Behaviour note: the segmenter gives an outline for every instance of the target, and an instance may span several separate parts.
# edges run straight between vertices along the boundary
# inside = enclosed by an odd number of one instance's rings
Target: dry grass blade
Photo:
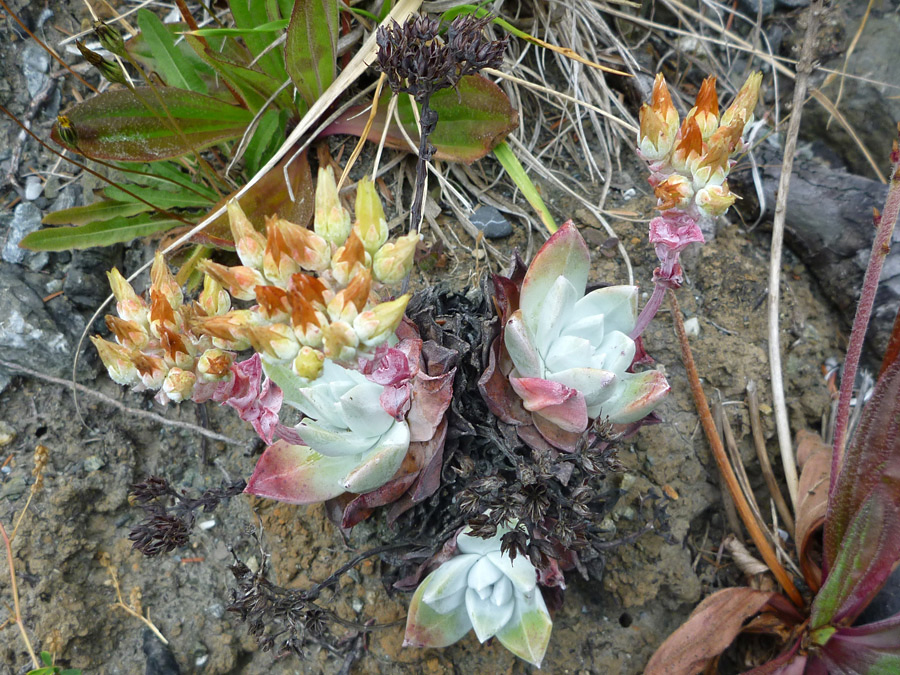
[[[744,498],[736,477],[729,463],[725,450],[719,437],[702,387],[687,337],[679,304],[674,292],[670,289],[668,293],[672,308],[672,314],[676,332],[681,346],[682,356],[691,390],[701,423],[720,471],[725,478],[728,489],[734,500],[742,520],[746,526],[757,549],[781,586],[794,604],[799,607],[803,606],[803,599],[787,572],[777,559],[776,555],[765,534],[759,527],[748,503]]]
[[[776,479],[769,459],[761,422],[757,388],[755,382],[751,381],[747,386],[747,401],[753,440],[760,467],[768,489],[786,529],[790,532],[794,532],[795,526],[791,511],[784,499]]]

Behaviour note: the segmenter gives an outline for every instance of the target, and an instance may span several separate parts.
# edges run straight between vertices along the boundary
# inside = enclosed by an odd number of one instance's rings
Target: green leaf
[[[168,218],[143,214],[132,217],[118,217],[74,227],[61,227],[44,229],[28,234],[20,243],[20,247],[38,251],[62,251],[112,245],[162,232],[184,224],[180,221]]]
[[[177,23],[173,24],[163,24],[173,43],[184,59],[190,64],[194,71],[204,78],[208,86],[214,82],[215,71],[203,61],[185,41],[180,38],[181,33],[189,28],[184,24]],[[145,70],[161,72],[161,70],[147,35],[140,31],[136,36],[126,42],[126,48]]]
[[[473,162],[483,157],[505,139],[509,132],[518,125],[518,114],[503,91],[492,82],[480,76],[468,76],[461,80],[457,90],[447,89],[434,93],[430,103],[440,119],[429,141],[436,147],[435,158],[453,161]],[[359,105],[348,110],[333,124],[324,131],[323,135],[339,133],[361,135],[367,120],[366,109]],[[418,131],[409,96],[403,94],[398,99],[398,111],[401,122],[412,140],[418,144]],[[388,91],[382,96],[375,119],[367,138],[373,142],[379,142],[383,132],[390,95]],[[393,121],[385,142],[388,147],[409,150],[408,144]]]
[[[41,660],[45,666],[52,666],[53,664],[52,656],[49,652],[45,651],[41,651],[40,656]]]
[[[208,93],[207,86],[196,71],[193,65],[176,46],[172,35],[158,17],[147,9],[140,9],[137,15],[137,22],[145,38],[157,65],[158,72],[169,86],[192,90],[204,94]]]
[[[88,223],[106,220],[117,217],[127,217],[151,210],[150,206],[142,203],[133,201],[129,198],[127,202],[103,200],[95,202],[89,205],[69,208],[47,213],[41,222],[46,225],[83,225]]]
[[[240,29],[251,29],[269,22],[269,17],[266,8],[266,3],[259,0],[230,0],[229,5],[236,27]],[[287,79],[287,74],[282,54],[279,49],[271,49],[256,62],[262,70],[280,83]],[[244,35],[244,41],[254,57],[257,57],[265,51],[275,39],[274,36],[250,31]]]
[[[246,37],[248,34],[277,32],[287,27],[289,23],[289,19],[278,19],[256,26],[248,28],[216,28],[200,29],[186,33],[193,36],[202,37],[215,37],[219,36],[236,37]]]
[[[336,78],[337,41],[339,24],[337,0],[296,0],[288,29],[285,47],[285,63],[287,70],[300,96],[311,106]]]
[[[524,168],[507,143],[503,141],[495,147],[493,151],[495,156],[529,203],[535,210],[550,233],[556,232],[558,228],[549,210],[543,201],[536,187],[527,174]]]
[[[201,183],[194,182],[191,176],[180,170],[177,165],[171,162],[155,162],[143,166],[144,174],[129,174],[129,179],[138,185],[157,186],[170,190],[179,185],[190,191],[204,195],[212,202],[218,199],[219,195],[215,190]]]
[[[75,133],[75,146],[62,142],[57,124],[50,137],[56,142],[89,157],[111,160],[130,161],[152,161],[180,156],[242,135],[253,116],[252,112],[223,102],[217,99],[181,89],[168,87],[156,88],[181,133],[177,135],[149,87],[137,87],[135,92],[125,89],[109,91],[77,104],[64,113]],[[185,144],[185,137],[192,147]]]
[[[287,111],[268,110],[260,120],[259,124],[248,144],[245,153],[247,173],[255,175],[258,171],[280,147],[285,137],[285,131],[287,120]]]
[[[56,675],[58,672],[58,668],[51,666],[49,667],[44,667],[29,671],[26,675]]]
[[[168,210],[172,208],[209,208],[215,200],[185,190],[176,192],[168,190],[162,190],[152,187],[142,187],[134,185],[128,185],[126,189],[161,210]],[[110,186],[104,189],[104,194],[107,198],[122,202],[135,200],[125,190],[117,186]]]
[[[200,39],[192,35],[185,35],[186,39],[203,59],[240,92],[248,106],[254,113],[261,109],[265,103],[281,86],[288,76],[279,81],[270,75],[245,65],[222,53],[214,54],[210,48],[204,46]],[[289,88],[285,88],[277,95],[275,101],[279,108],[290,110],[295,109]]]

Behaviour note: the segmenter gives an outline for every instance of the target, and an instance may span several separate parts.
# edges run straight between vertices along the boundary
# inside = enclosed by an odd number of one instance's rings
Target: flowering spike
[[[386,241],[388,237],[388,229],[385,214],[381,200],[378,195],[372,180],[367,176],[358,182],[355,207],[356,225],[354,229],[358,232],[359,238],[368,253],[373,255]]]
[[[139,381],[139,375],[131,356],[132,350],[122,345],[113,343],[96,336],[90,337],[111,379],[120,385],[136,385]]]
[[[272,279],[280,281],[285,280],[302,268],[319,272],[327,269],[330,262],[331,248],[327,241],[314,232],[281,218],[269,218],[267,222],[267,244],[264,262],[265,274]]]
[[[231,307],[231,297],[221,284],[210,276],[206,275],[204,279],[203,289],[197,301],[200,306],[207,315],[212,316],[220,315],[229,311]]]
[[[749,76],[729,108],[723,113],[720,122],[721,126],[727,126],[736,120],[741,120],[741,131],[754,120],[753,112],[757,103],[759,90],[762,80],[762,72],[758,71]]]
[[[695,117],[702,133],[702,137],[705,142],[716,130],[718,126],[718,116],[719,112],[718,99],[716,91],[716,77],[712,74],[704,80],[697,95],[694,108],[688,114]]]
[[[161,390],[172,402],[179,402],[188,399],[192,396],[194,388],[197,383],[197,377],[193,372],[175,367],[168,372],[162,384]]]
[[[333,171],[330,166],[326,168],[319,167],[315,197],[315,216],[314,227],[315,233],[335,246],[340,246],[346,241],[351,229],[351,216],[341,204]]]
[[[183,304],[183,294],[179,285],[170,271],[162,254],[158,251],[154,257],[154,261],[151,268],[151,292],[156,291],[160,293],[168,302],[172,309],[176,309]]]
[[[263,270],[263,259],[266,246],[266,239],[252,224],[236,199],[230,199],[226,205],[231,230],[237,254],[243,265],[258,270]]]
[[[679,132],[679,138],[675,146],[672,156],[672,166],[679,171],[689,172],[694,164],[699,160],[703,153],[703,140],[700,128],[694,116],[687,116]]]
[[[107,315],[105,319],[106,326],[115,336],[118,343],[123,346],[129,349],[141,349],[147,345],[149,338],[146,330],[136,322],[123,319],[115,316]]]
[[[284,323],[275,323],[277,324],[249,326],[245,329],[246,335],[254,349],[264,358],[278,362],[289,361],[293,360],[299,352],[300,346],[292,328]]]
[[[299,377],[309,380],[314,380],[319,377],[323,369],[323,365],[325,356],[322,352],[309,346],[303,346],[292,364],[292,371]]]
[[[265,285],[266,281],[258,271],[246,266],[225,266],[205,259],[198,265],[198,269],[211,277],[215,281],[228,289],[229,293],[235,298],[242,300],[255,300],[255,287],[259,285]]]
[[[130,321],[134,321],[140,325],[147,326],[149,319],[149,308],[146,302],[136,294],[133,288],[117,269],[113,268],[107,275],[113,293],[117,301],[117,312],[121,318]]]
[[[654,192],[659,201],[657,208],[661,211],[676,208],[686,208],[690,203],[694,196],[694,192],[690,180],[678,174],[674,174],[655,187]]]
[[[401,321],[410,298],[410,294],[405,294],[397,299],[379,304],[372,308],[361,312],[353,321],[354,330],[363,344],[370,347],[379,345],[385,341],[395,332]]]
[[[375,278],[385,284],[397,284],[410,274],[413,264],[416,247],[422,236],[415,231],[398,238],[395,242],[386,244],[377,251],[373,260],[373,271]]]
[[[231,374],[231,368],[234,358],[233,353],[216,348],[212,348],[205,351],[198,360],[196,369],[201,382],[212,382],[221,381],[229,378]]]

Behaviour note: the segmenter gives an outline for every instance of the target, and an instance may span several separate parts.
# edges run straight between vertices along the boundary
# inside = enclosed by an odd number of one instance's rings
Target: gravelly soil
[[[187,431],[151,423],[82,396],[80,423],[69,390],[34,379],[17,376],[0,396],[0,419],[16,436],[0,448],[0,519],[8,527],[22,506],[30,484],[33,449],[40,443],[51,451],[42,489],[37,493],[13,546],[23,617],[36,647],[55,652],[58,662],[91,673],[141,673],[146,667],[143,624],[117,607],[108,571],[100,564],[101,554],[108,554],[126,596],[139,588],[142,606],[169,641],[181,673],[336,673],[342,665],[322,651],[303,661],[260,652],[235,617],[224,611],[229,601],[231,545],[244,560],[260,554],[249,532],[261,528],[277,582],[299,587],[326,576],[359,549],[373,544],[371,526],[358,527],[347,546],[318,507],[294,507],[248,498],[235,498],[210,517],[216,524],[194,536],[192,548],[148,561],[132,550],[126,535],[140,515],[127,501],[128,485],[152,473],[166,476],[175,486],[198,490],[219,485],[226,478],[248,477],[254,463],[254,434],[225,409],[207,408],[209,427],[244,442],[243,448],[205,441]],[[691,403],[668,313],[663,311],[645,336],[648,351],[665,367],[674,390],[659,411],[664,424],[644,428],[618,456],[628,469],[620,479],[627,490],[615,518],[626,521],[634,515],[633,503],[652,488],[679,496],[668,505],[674,545],[651,533],[611,554],[602,583],[587,583],[571,575],[564,608],[557,614],[544,670],[555,673],[638,673],[659,644],[707,593],[738,579],[734,569],[715,560],[724,529],[717,475]],[[736,225],[724,225],[718,238],[693,256],[680,297],[686,316],[699,318],[700,334],[690,339],[709,396],[722,396],[746,461],[753,457],[743,392],[749,379],[759,383],[764,410],[769,402],[765,331],[766,254],[764,239],[748,238]],[[391,624],[374,632],[354,673],[520,673],[532,670],[496,644],[479,645],[473,634],[442,652],[401,649],[406,597],[386,594],[374,562],[361,564],[356,583],[349,577],[334,599],[337,612],[346,619]],[[782,340],[792,427],[816,425],[830,401],[819,370],[826,357],[839,353],[838,321],[818,295],[807,271],[788,254],[783,271]],[[624,202],[619,195],[609,206],[637,212],[640,222],[614,221],[613,226],[633,257],[636,280],[647,288],[654,259],[643,229],[652,204],[643,197]],[[122,390],[94,368],[81,382],[131,408],[157,411],[192,423],[201,419],[192,403],[161,411],[147,396]],[[596,257],[595,280],[625,282],[623,261],[600,254],[606,235],[593,227],[590,215],[571,206],[570,213],[582,227]],[[25,104],[16,57],[24,43],[0,40],[2,96],[19,113]],[[0,632],[0,675],[24,673],[29,662],[17,629],[7,624]],[[475,262],[463,252],[442,279],[464,289],[477,275]],[[52,256],[45,267],[30,276],[19,266],[28,283],[66,277],[71,258]],[[12,602],[5,564],[0,575],[0,620],[7,618]],[[55,21],[72,29],[83,12],[74,3],[69,11],[55,6]],[[89,307],[62,296],[54,300],[87,319]],[[28,151],[25,158],[39,169],[53,164],[52,156]],[[519,233],[499,245],[505,254],[526,241]],[[99,263],[87,285],[104,286],[104,269]],[[419,285],[440,280],[417,271]],[[770,439],[775,425],[767,413],[763,420]],[[140,247],[127,260],[142,258]]]

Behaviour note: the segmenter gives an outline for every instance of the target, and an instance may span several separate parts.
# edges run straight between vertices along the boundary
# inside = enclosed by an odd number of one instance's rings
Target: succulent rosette
[[[432,494],[438,487],[446,428],[445,413],[451,398],[456,353],[429,342],[423,343],[411,325],[403,323],[397,346],[380,348],[372,361],[361,361],[360,369],[348,369],[326,358],[319,378],[309,382],[297,377],[290,368],[268,363],[265,371],[284,393],[284,402],[302,412],[305,417],[290,433],[266,449],[248,483],[247,492],[296,504],[318,503],[344,496],[342,526],[349,527],[364,519],[373,508],[395,502],[392,517]]]
[[[492,410],[505,421],[519,426],[532,424],[547,444],[570,451],[595,418],[616,425],[630,424],[646,417],[670,390],[664,375],[660,371],[630,372],[638,349],[630,334],[636,323],[638,289],[633,286],[610,286],[585,293],[590,265],[588,247],[570,220],[542,246],[523,277],[520,290],[510,279],[496,283],[504,313],[502,352],[496,347],[494,361],[480,383]],[[497,373],[505,373],[510,387],[521,402],[525,415],[510,397]],[[520,435],[533,444],[537,437],[520,428]]]
[[[526,556],[518,555],[514,560],[501,549],[501,538],[509,529],[498,528],[497,534],[487,540],[461,532],[456,539],[457,555],[444,562],[419,585],[410,603],[404,646],[440,648],[453,644],[472,629],[481,643],[495,636],[509,651],[539,668],[550,640],[552,621],[538,584],[538,573]]]

